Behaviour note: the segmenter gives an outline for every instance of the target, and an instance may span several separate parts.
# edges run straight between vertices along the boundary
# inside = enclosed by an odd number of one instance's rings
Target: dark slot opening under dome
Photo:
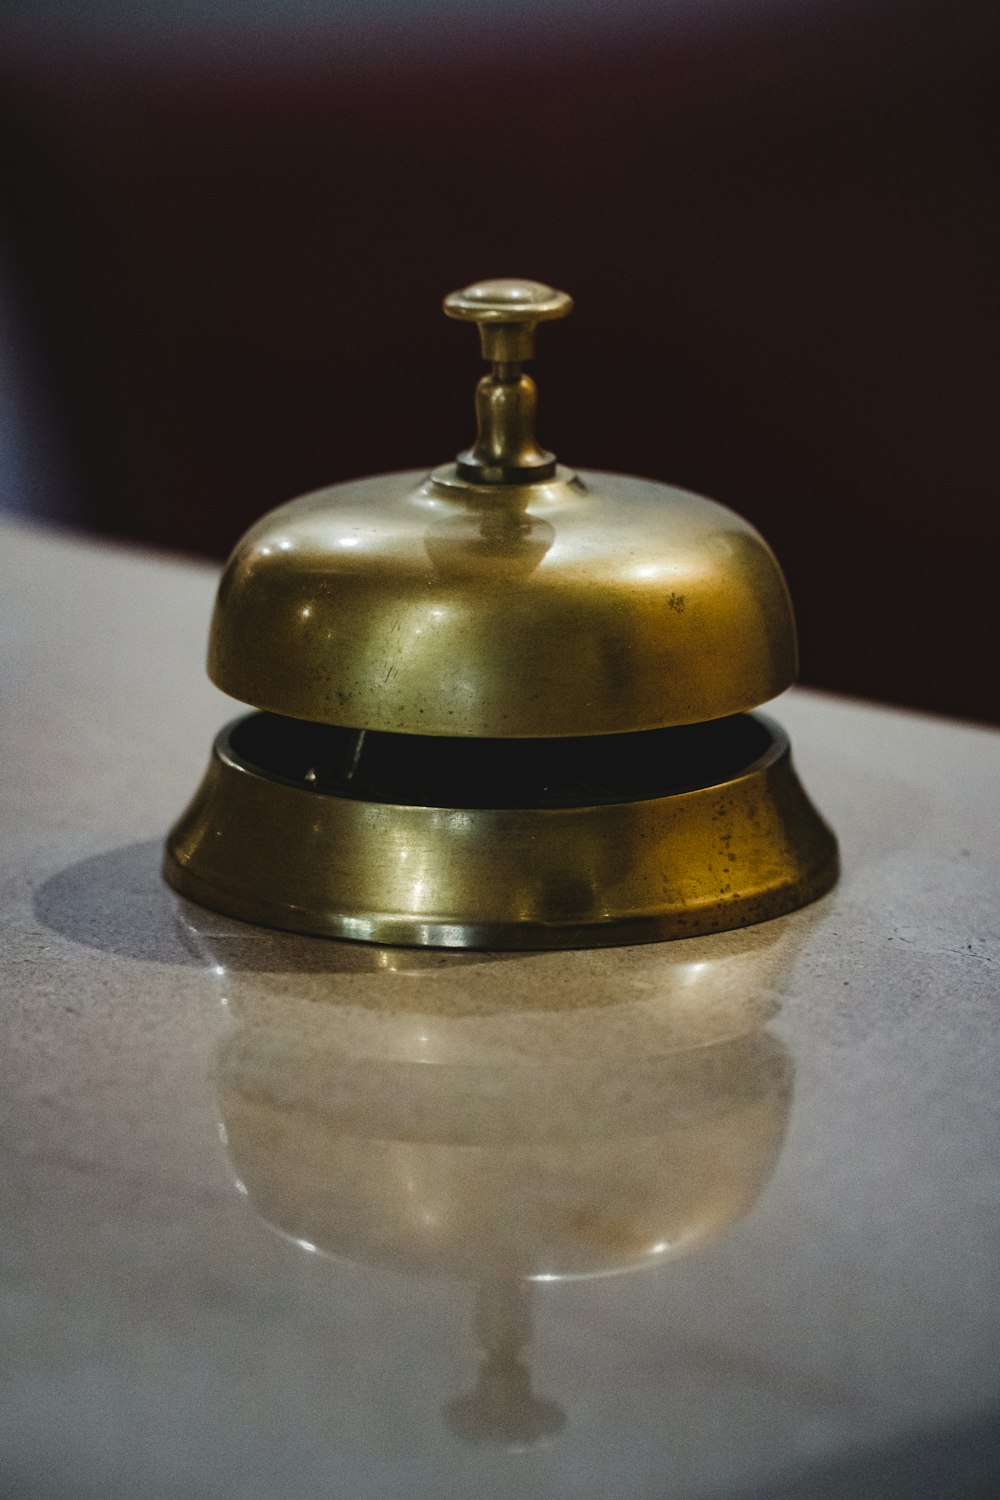
[[[557,808],[638,801],[725,782],[743,771],[767,751],[772,739],[764,723],[750,715],[737,715],[711,722],[631,734],[542,739],[473,739],[357,731],[257,712],[233,724],[223,742],[234,760],[267,776],[317,792],[369,801],[414,806],[464,808]]]

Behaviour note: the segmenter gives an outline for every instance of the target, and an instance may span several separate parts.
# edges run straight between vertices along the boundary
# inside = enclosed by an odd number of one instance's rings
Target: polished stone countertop
[[[158,879],[160,841],[201,777],[213,735],[234,707],[206,682],[202,660],[215,573],[203,566],[9,524],[0,532],[2,749],[0,1148],[0,1495],[18,1497],[344,1497],[708,1498],[990,1494],[1000,1451],[1000,1134],[997,1102],[1000,987],[1000,734],[798,690],[776,702],[806,786],[841,838],[845,874],[834,892],[808,910],[738,934],[589,953],[485,955],[381,949],[266,933],[182,904]]]

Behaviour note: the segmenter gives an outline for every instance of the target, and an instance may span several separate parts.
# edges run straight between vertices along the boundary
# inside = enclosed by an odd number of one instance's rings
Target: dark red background
[[[798,609],[807,682],[972,717],[1000,719],[996,591],[998,267],[994,5],[957,2],[780,10],[766,23],[521,28],[370,42],[362,35],[285,49],[57,49],[19,36],[2,63],[4,235],[74,472],[85,524],[173,547],[222,555],[252,518],[290,495],[346,476],[442,462],[469,438],[475,336],[439,316],[442,294],[481,276],[524,274],[570,289],[578,312],[540,335],[541,438],[572,465],[645,473],[727,501],[758,524],[782,559]]]

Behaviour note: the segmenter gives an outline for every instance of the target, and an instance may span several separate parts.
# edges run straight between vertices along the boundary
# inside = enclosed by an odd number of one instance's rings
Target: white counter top
[[[159,841],[200,778],[215,729],[235,712],[202,673],[213,570],[8,525],[2,530],[2,905],[0,1494],[21,1497],[519,1497],[976,1495],[996,1470],[1000,1305],[998,1071],[1000,923],[1000,733],[800,692],[778,701],[805,785],[841,838],[845,874],[833,894],[806,911],[739,934],[597,953],[503,956],[406,953],[263,933],[180,904],[158,879]]]

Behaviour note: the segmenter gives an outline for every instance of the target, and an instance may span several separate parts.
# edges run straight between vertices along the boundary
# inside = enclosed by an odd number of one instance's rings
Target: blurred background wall
[[[151,543],[220,557],[255,516],[291,495],[350,475],[440,463],[469,439],[477,341],[438,312],[444,292],[485,275],[527,275],[567,288],[578,300],[572,320],[540,334],[541,438],[571,464],[651,475],[713,495],[750,517],[778,551],[797,603],[806,682],[916,706],[1000,721],[997,651],[998,331],[997,63],[996,0],[509,0],[503,7],[478,0],[7,0],[0,15],[0,493],[4,506]]]

